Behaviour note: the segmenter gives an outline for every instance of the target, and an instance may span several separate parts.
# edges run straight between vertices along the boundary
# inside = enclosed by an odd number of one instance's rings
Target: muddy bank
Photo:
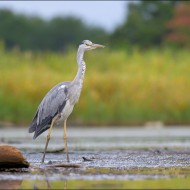
[[[140,188],[152,183],[163,185],[164,184],[163,188],[170,188],[171,184],[183,188],[190,187],[190,128],[159,128],[155,129],[149,128],[120,128],[68,128],[68,142],[70,158],[71,162],[75,164],[80,164],[81,168],[46,167],[50,165],[66,163],[66,156],[64,150],[62,136],[62,129],[54,129],[49,146],[49,153],[47,153],[44,166],[40,164],[45,142],[45,134],[35,141],[32,140],[32,136],[28,134],[26,129],[18,129],[16,133],[12,133],[13,129],[1,129],[0,137],[1,141],[18,147],[31,165],[30,169],[25,169],[0,172],[0,185],[12,181],[15,187],[16,181],[20,184],[20,188],[42,187],[38,184],[44,184],[43,188],[49,187],[49,189],[61,186],[62,187],[66,185],[67,187],[74,188],[76,184],[82,188],[92,188],[96,187],[103,188],[127,188],[131,187]],[[185,183],[179,183],[179,179]],[[133,185],[139,183],[139,187]],[[161,186],[154,186],[157,188],[161,188]],[[61,151],[54,151],[59,148]]]
[[[46,180],[44,179],[53,180],[99,180],[103,179],[116,180],[135,180],[152,179],[181,176],[186,175],[186,176],[190,175],[190,150],[161,149],[157,149],[145,150],[140,149],[136,150],[123,150],[91,151],[87,150],[83,151],[74,151],[70,153],[71,163],[75,164],[79,164],[82,166],[79,168],[49,167],[47,166],[66,163],[66,158],[64,153],[47,153],[45,164],[41,164],[42,153],[33,152],[27,151],[23,151],[24,155],[30,163],[31,167],[27,169],[1,171],[0,176],[0,180],[28,180],[26,179],[35,180]],[[83,157],[87,158],[92,161],[84,161]]]

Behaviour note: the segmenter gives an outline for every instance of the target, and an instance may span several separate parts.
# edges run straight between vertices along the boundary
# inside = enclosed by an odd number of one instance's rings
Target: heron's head
[[[84,40],[80,43],[79,47],[84,49],[85,51],[88,50],[92,50],[98,48],[104,48],[104,46],[102,45],[93,43],[89,40]]]

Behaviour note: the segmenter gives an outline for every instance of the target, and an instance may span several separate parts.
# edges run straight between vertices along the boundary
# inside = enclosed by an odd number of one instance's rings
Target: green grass
[[[172,51],[169,49],[155,50],[157,49],[141,52],[136,49],[130,52],[119,50],[112,51],[107,48],[86,53],[85,58],[87,68],[82,93],[79,101],[69,121],[74,124],[113,125],[118,124],[122,125],[129,124],[142,124],[148,121],[160,120],[167,124],[190,124],[190,56],[188,50]],[[49,52],[42,53],[22,52],[15,50],[9,52],[5,51],[1,47],[0,54],[0,121],[5,121],[21,124],[28,124],[31,120],[39,104],[43,97],[53,86],[62,81],[72,80],[77,72],[76,55],[76,50],[71,50],[65,54]]]
[[[20,186],[21,189],[30,189],[36,187],[39,189],[48,189],[46,188],[53,189],[190,189],[190,167],[156,167],[154,168],[132,168],[120,170],[116,169],[106,168],[90,168],[85,171],[87,177],[91,176],[93,179],[94,175],[96,176],[102,176],[105,174],[111,176],[113,174],[117,176],[117,174],[121,176],[130,175],[134,179],[130,180],[126,179],[127,180],[106,180],[102,178],[102,180],[48,180],[48,174],[46,174],[47,180],[24,180],[18,184],[18,188]],[[139,179],[139,175],[143,175],[150,178],[148,179]]]
[[[47,181],[38,180],[34,181],[24,180],[21,185],[21,189],[31,189],[35,187],[39,189],[48,189],[49,186],[52,189],[189,189],[190,187],[190,177],[186,178],[179,178],[163,179],[151,180],[153,179],[139,180],[71,180],[65,181],[67,180],[57,181]]]

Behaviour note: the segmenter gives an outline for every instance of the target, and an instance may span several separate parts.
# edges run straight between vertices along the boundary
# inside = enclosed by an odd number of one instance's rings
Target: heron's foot
[[[42,158],[41,164],[43,164],[45,159],[45,151]]]
[[[42,164],[44,164],[44,158],[42,158],[41,163]]]
[[[70,160],[68,154],[67,157],[67,163],[70,163]]]

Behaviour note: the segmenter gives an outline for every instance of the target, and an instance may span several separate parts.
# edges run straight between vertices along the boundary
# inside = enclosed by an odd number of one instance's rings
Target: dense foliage
[[[87,26],[79,19],[74,17],[56,17],[49,21],[45,21],[38,17],[28,17],[24,15],[19,15],[15,14],[9,10],[0,10],[0,39],[4,41],[6,48],[10,49],[16,47],[22,50],[63,50],[69,46],[74,44],[77,45],[84,39],[93,38],[94,41],[100,41],[104,42],[107,38],[106,34],[104,30],[100,28],[95,28]]]
[[[174,11],[174,15],[172,19],[167,23],[167,28],[171,31],[165,36],[165,40],[175,46],[177,45],[179,47],[190,47],[190,2],[182,3],[177,6]]]
[[[167,33],[167,29],[166,24],[172,17],[175,4],[171,1],[167,2],[159,1],[141,1],[141,3],[133,3],[129,4],[128,11],[130,12],[126,16],[125,22],[121,26],[116,29],[112,36],[112,40],[117,44],[119,45],[123,44],[136,45],[146,48],[152,46],[157,46],[161,44],[163,40],[163,36]]]
[[[186,47],[189,43],[190,35],[189,29],[190,23],[190,14],[188,13],[190,9],[190,5],[188,2],[178,1],[141,1],[135,3],[131,1],[126,8],[126,17],[122,25],[115,28],[115,29],[111,34],[106,32],[105,30],[99,27],[94,27],[87,25],[79,19],[71,16],[69,17],[56,17],[49,20],[44,20],[38,17],[32,17],[16,14],[9,10],[0,9],[0,40],[4,41],[6,48],[11,49],[15,47],[19,48],[22,50],[38,50],[42,51],[46,50],[61,51],[69,48],[79,43],[84,39],[90,39],[93,41],[109,44],[111,47],[122,48],[130,47],[135,45],[140,47],[143,49],[158,46],[165,45],[168,41],[181,44],[179,40],[175,40],[177,35],[184,39],[182,45]]]
[[[116,50],[112,51],[108,49],[96,50],[92,52],[87,52],[85,58],[87,65],[87,69],[84,82],[84,86],[80,100],[76,106],[69,122],[77,124],[92,124],[96,125],[113,124],[142,124],[148,121],[162,121],[167,124],[176,123],[186,124],[190,122],[189,116],[190,112],[190,89],[187,87],[190,86],[190,79],[189,75],[190,71],[190,61],[189,52],[185,50],[179,52],[174,52],[168,49],[158,50],[150,50],[143,53],[135,49],[129,53],[123,50]],[[47,91],[60,81],[73,80],[77,70],[76,58],[76,50],[74,49],[65,54],[48,52],[39,54],[28,52],[23,53],[15,50],[10,52],[1,50],[0,55],[1,59],[0,64],[0,117],[1,121],[10,121],[16,123],[29,123],[33,116],[38,105]]]

